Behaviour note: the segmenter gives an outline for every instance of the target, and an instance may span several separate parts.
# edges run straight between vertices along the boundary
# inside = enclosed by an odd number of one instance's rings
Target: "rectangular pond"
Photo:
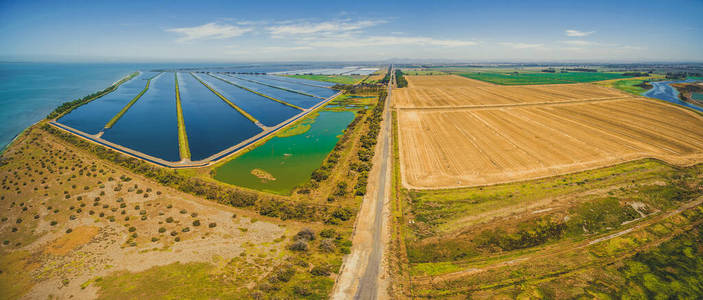
[[[318,97],[327,98],[337,93],[337,91],[328,88],[316,87],[314,86],[295,83],[286,82],[278,80],[274,80],[265,75],[243,75],[237,74],[233,76],[235,76],[264,83],[267,84],[297,91],[299,91],[313,95]]]
[[[215,74],[213,75],[218,76],[234,83],[263,94],[298,106],[304,108],[309,108],[323,101],[323,99],[313,97],[297,93],[275,88],[268,86],[240,79],[229,75],[223,76],[223,74]]]
[[[267,75],[265,77],[274,80],[282,81],[286,82],[304,84],[309,84],[318,86],[331,87],[337,84],[336,83],[323,81],[319,81],[300,78],[289,77],[285,76]]]
[[[58,119],[58,122],[89,134],[96,134],[100,132],[109,120],[115,116],[122,108],[145,88],[147,80],[155,75],[150,73],[142,73],[121,85],[114,91],[77,108]]]
[[[259,133],[263,130],[257,126],[208,89],[188,73],[178,73],[178,78],[182,109],[192,161],[201,160],[237,144]],[[220,92],[231,101],[235,100]],[[210,76],[201,76],[202,80]],[[274,102],[266,98],[265,101]]]
[[[281,137],[275,136],[264,144],[230,161],[215,169],[215,179],[226,183],[279,194],[288,194],[297,186],[307,181],[314,170],[320,166],[325,158],[334,147],[344,130],[354,118],[354,113],[349,111],[336,112],[332,111],[322,111],[315,116],[311,116],[302,122],[312,122],[308,130],[295,135]]]
[[[209,75],[201,74],[196,74],[199,78],[205,82],[211,87],[258,120],[263,124],[267,126],[274,126],[302,112],[303,111],[283,104],[243,89]]]
[[[148,91],[109,129],[105,130],[102,138],[109,141],[167,161],[180,161],[178,142],[178,128],[175,89],[175,79],[173,73],[163,73],[152,80]]]

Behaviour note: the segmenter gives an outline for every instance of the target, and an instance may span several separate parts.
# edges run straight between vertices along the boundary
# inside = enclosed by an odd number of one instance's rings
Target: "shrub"
[[[136,230],[136,228],[134,226],[130,226],[132,227],[129,227],[128,231],[131,232],[137,231]]]
[[[336,248],[334,242],[330,239],[325,239],[320,242],[319,249],[323,252],[332,253],[334,252]]]
[[[295,269],[291,266],[287,265],[280,268],[275,272],[274,277],[277,280],[283,282],[288,282],[293,277],[295,273]]]
[[[192,225],[195,226],[200,226],[200,221],[198,220],[196,220],[192,222]]]
[[[297,240],[288,246],[289,250],[296,251],[307,251],[309,247],[307,242],[303,240]]]
[[[213,228],[216,227],[216,223],[214,222],[210,223],[208,225],[209,228]]]
[[[166,228],[162,227],[161,226],[158,230],[159,233],[164,233],[166,230]]]
[[[175,220],[171,217],[167,217],[166,220],[167,223],[171,223]]]
[[[305,228],[296,234],[295,238],[296,240],[311,241],[315,239],[315,232],[308,228]]]
[[[352,212],[350,209],[342,207],[338,207],[333,211],[332,216],[339,219],[343,221],[345,221],[349,220],[352,216]]]
[[[311,269],[310,273],[315,276],[329,276],[331,273],[330,267],[326,265],[318,265],[320,266],[316,266]]]
[[[324,238],[333,238],[337,236],[337,234],[335,230],[331,228],[329,228],[321,231],[320,231],[319,235]]]

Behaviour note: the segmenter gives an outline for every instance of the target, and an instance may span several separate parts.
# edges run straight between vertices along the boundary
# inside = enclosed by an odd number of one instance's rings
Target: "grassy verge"
[[[180,96],[178,79],[177,73],[174,72],[175,82],[175,89],[177,106],[178,126],[179,150],[180,156],[182,160],[189,159],[191,156],[189,148],[188,140],[185,123],[183,115],[182,106]]]
[[[602,266],[610,266],[617,261],[630,261],[633,254],[640,255],[661,242],[677,236],[686,224],[677,214],[679,208],[686,207],[703,195],[699,187],[703,180],[701,173],[702,165],[679,168],[651,158],[604,168],[544,179],[481,187],[441,190],[396,190],[400,198],[408,200],[406,214],[395,222],[401,226],[397,231],[406,250],[396,255],[407,254],[407,266],[412,277],[413,293],[426,296],[452,295],[469,293],[490,298],[507,291],[513,293],[529,279],[529,292],[536,288],[554,294],[553,298],[569,298],[582,294],[584,290],[559,291],[557,287],[569,280],[574,280],[587,290],[599,290],[608,295],[628,294],[625,283],[629,278],[616,269],[608,274],[615,283],[605,287],[581,276],[579,272],[602,275]],[[638,285],[643,283],[643,272],[638,272]],[[703,269],[688,274],[703,275]],[[681,259],[680,255],[670,260],[677,261]],[[472,271],[461,276],[463,270]],[[689,210],[683,209],[685,218]],[[435,286],[431,282],[443,282]],[[482,270],[474,274],[472,270]],[[671,272],[683,272],[678,269]]]
[[[259,121],[242,109],[227,99],[222,95],[218,92],[216,91],[196,76],[194,74],[190,73],[193,77],[206,87],[224,101],[236,110],[245,117],[254,123],[259,123]]]
[[[128,110],[149,88],[150,82],[155,77],[148,79],[145,88],[137,95],[119,112],[103,127],[107,129],[112,127]]]
[[[320,81],[330,82],[342,84],[356,84],[365,78],[365,76],[357,75],[285,75],[288,77],[304,79]]]
[[[306,110],[302,108],[293,104],[280,100],[269,96],[252,90],[245,87],[232,82],[210,74],[208,74],[212,77],[220,80],[232,85],[258,95],[274,101],[282,104],[288,106],[301,110]]]

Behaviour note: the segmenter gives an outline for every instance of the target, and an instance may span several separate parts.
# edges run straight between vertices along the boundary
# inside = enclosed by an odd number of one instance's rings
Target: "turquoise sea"
[[[148,65],[128,64],[84,64],[52,63],[0,63],[0,148],[4,148],[14,137],[27,127],[43,118],[61,103],[79,98],[105,88],[126,75],[137,70],[152,67]]]
[[[254,63],[246,64],[230,64],[144,63],[30,63],[0,62],[0,149],[4,148],[15,136],[29,126],[43,118],[61,103],[77,99],[107,87],[124,76],[138,70],[146,71],[154,69],[172,69],[176,68],[203,69],[212,71],[271,72],[328,66],[324,64],[311,64],[303,63],[281,64]]]

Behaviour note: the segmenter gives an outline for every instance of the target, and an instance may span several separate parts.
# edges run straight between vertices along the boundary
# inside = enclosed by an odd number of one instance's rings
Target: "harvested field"
[[[456,76],[407,76],[410,88],[394,91],[394,99],[396,107],[403,108],[455,107],[483,105],[498,105],[532,103],[543,103],[599,100],[630,96],[616,90],[590,84],[574,84],[530,86],[500,86]]]
[[[409,77],[411,88],[395,90],[394,101],[399,108],[403,103],[415,109],[399,109],[401,167],[405,185],[412,188],[440,188],[485,185],[539,178],[585,170],[648,157],[660,159],[674,164],[685,165],[703,161],[703,117],[686,109],[653,100],[625,96],[616,90],[586,84],[521,87],[500,87],[480,97],[471,97],[469,93],[479,94],[484,92],[481,87],[425,88],[413,88],[413,83],[421,82],[417,86],[425,85],[425,78]],[[441,101],[428,95],[446,95]],[[475,105],[457,110],[464,103]],[[425,109],[445,105],[446,109]],[[413,103],[424,105],[419,110]],[[582,101],[595,98],[599,101]],[[411,100],[405,95],[415,95]],[[451,82],[460,82],[452,77]]]

